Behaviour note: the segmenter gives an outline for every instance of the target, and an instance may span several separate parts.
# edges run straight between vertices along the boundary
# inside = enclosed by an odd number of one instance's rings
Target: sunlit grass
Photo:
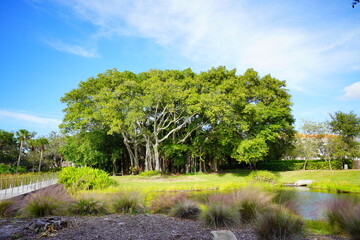
[[[298,180],[303,179],[308,179],[315,180],[311,187],[315,189],[321,189],[326,191],[343,192],[349,192],[360,193],[360,170],[309,170],[305,171],[296,171],[280,172],[280,181],[283,183],[294,183]]]
[[[119,183],[119,186],[107,191],[117,191],[116,189],[127,191],[133,190],[140,191],[144,193],[171,191],[204,191],[208,190],[229,191],[247,186],[251,183],[246,179],[250,171],[241,171],[234,173],[203,174],[183,175],[162,175],[147,177],[138,176],[138,175],[111,177]],[[316,181],[312,187],[325,191],[337,191],[360,192],[360,170],[336,170],[332,171],[328,170],[308,170],[306,171],[298,171],[278,172],[280,185],[283,183],[294,183],[298,180],[303,179],[311,179]],[[263,183],[256,183],[256,184],[268,189],[279,188],[279,185],[272,186],[274,185]]]

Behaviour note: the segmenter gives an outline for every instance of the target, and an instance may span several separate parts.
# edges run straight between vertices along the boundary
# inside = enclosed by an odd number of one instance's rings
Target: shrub
[[[65,190],[60,186],[55,187],[50,187],[43,189],[31,194],[26,196],[22,207],[22,211],[24,216],[29,217],[41,217],[55,215],[61,215],[65,213],[67,209],[66,208],[67,205],[73,201],[67,194]]]
[[[278,176],[275,175],[275,174],[268,171],[265,171],[261,170],[259,171],[253,171],[248,175],[248,179],[251,181],[260,182],[264,182],[274,184],[276,184],[278,180]]]
[[[327,203],[325,213],[327,220],[332,227],[336,231],[342,231],[347,233],[353,239],[360,239],[360,203],[355,203],[357,202],[347,199],[340,198],[334,200]]]
[[[169,214],[170,216],[185,219],[196,219],[199,215],[201,211],[200,210],[199,206],[194,202],[187,200],[183,200],[174,205],[171,209]]]
[[[286,209],[281,207],[279,208],[275,208],[266,212],[258,217],[254,224],[254,231],[258,238],[264,240],[286,240],[290,239],[294,240],[297,239],[301,239],[304,231],[304,224],[303,220]]]
[[[272,160],[274,161],[262,162],[258,162],[257,164],[257,168],[261,170],[276,171],[287,171],[302,170],[304,166],[305,161],[303,160]],[[330,169],[328,161],[322,160],[308,160],[306,166],[306,170],[328,170]],[[332,159],[331,162],[332,169],[341,169],[343,168],[343,164],[348,164],[349,168],[350,169],[351,169],[353,165],[353,161],[350,159]]]
[[[84,216],[85,215],[100,215],[108,213],[104,202],[102,201],[96,200],[92,198],[87,198],[89,199],[81,199],[72,204],[69,209],[72,214],[80,215]]]
[[[212,202],[207,205],[207,206],[201,213],[199,217],[201,221],[205,223],[207,226],[211,227],[220,228],[224,227],[229,228],[236,226],[239,224],[239,214],[227,205],[221,202]]]
[[[113,202],[113,207],[116,212],[121,213],[133,213],[131,214],[144,212],[143,200],[143,196],[142,196],[137,192],[127,192],[125,193],[120,193]]]
[[[160,171],[156,171],[154,170],[152,171],[148,171],[142,172],[138,175],[144,177],[149,177],[159,175],[162,173]]]
[[[233,192],[232,193],[232,205],[236,211],[240,214],[240,218],[241,222],[245,223],[249,223],[255,220],[258,214],[262,213],[271,206],[271,201],[273,196],[259,189],[255,188],[247,188]]]
[[[102,170],[90,168],[90,167],[77,168],[73,167],[67,167],[62,169],[58,176],[58,183],[62,184],[68,189],[72,191],[87,190],[92,190],[103,189],[115,184],[117,183],[109,177],[108,173]]]
[[[1,201],[0,202],[0,216],[3,217],[9,216],[9,208],[12,204],[12,201],[8,200],[3,200]]]
[[[171,208],[172,207],[179,202],[186,200],[187,194],[182,192],[180,193],[175,194],[171,193],[166,193],[156,197],[154,199],[151,203],[150,210],[154,213],[162,213],[167,214]]]

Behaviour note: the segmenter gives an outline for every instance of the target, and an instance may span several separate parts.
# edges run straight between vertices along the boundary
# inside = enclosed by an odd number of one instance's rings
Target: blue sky
[[[298,127],[302,120],[324,121],[329,119],[329,114],[339,111],[360,113],[360,5],[351,9],[352,0],[334,0],[330,1],[314,0],[276,0],[272,1],[234,0],[78,0],[2,0],[0,7],[0,57],[1,83],[0,106],[0,128],[9,131],[16,131],[23,128],[45,135],[57,128],[63,117],[62,110],[65,106],[60,103],[60,98],[67,92],[77,87],[78,83],[109,69],[116,68],[120,71],[127,70],[138,73],[150,69],[184,69],[189,67],[198,72],[221,65],[237,69],[240,75],[248,68],[253,68],[262,75],[270,73],[273,77],[287,81],[287,86],[292,96],[293,112]]]

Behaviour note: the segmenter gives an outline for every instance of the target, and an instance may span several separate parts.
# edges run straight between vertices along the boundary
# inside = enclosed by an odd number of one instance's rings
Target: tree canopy
[[[258,161],[281,156],[286,146],[294,135],[290,97],[283,81],[278,80],[269,75],[261,77],[253,69],[249,69],[242,75],[236,75],[236,69],[228,70],[224,67],[219,67],[197,74],[190,69],[180,70],[151,70],[137,74],[128,71],[120,72],[115,69],[109,70],[85,81],[80,83],[79,87],[65,94],[61,101],[66,104],[65,115],[61,128],[66,132],[74,133],[74,137],[95,134],[116,136],[122,141],[117,150],[121,155],[123,165],[135,169],[166,171],[193,171],[207,168],[216,169],[218,164],[229,160],[249,163],[254,166]],[[105,159],[80,156],[78,147],[74,146],[72,154],[77,154],[79,162],[90,162],[94,159]],[[110,155],[106,153],[106,159],[110,160]],[[251,151],[254,146],[257,150]],[[86,146],[85,141],[81,146]]]

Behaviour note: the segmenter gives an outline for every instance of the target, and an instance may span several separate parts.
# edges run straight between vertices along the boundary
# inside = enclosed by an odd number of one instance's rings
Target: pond
[[[301,187],[296,187],[295,197],[297,204],[297,209],[300,215],[307,219],[315,220],[316,219],[324,219],[323,213],[326,202],[331,201],[331,200],[339,197],[344,198],[355,198],[360,200],[360,196],[355,194],[338,194],[334,193],[312,192],[309,188]],[[283,190],[286,191],[292,191],[291,190]]]

